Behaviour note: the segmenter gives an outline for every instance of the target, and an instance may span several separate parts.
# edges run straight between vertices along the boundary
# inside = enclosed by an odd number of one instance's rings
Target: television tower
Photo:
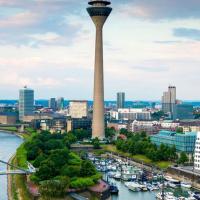
[[[94,23],[96,27],[96,40],[95,55],[95,59],[94,80],[94,89],[93,110],[93,115],[92,134],[92,138],[96,138],[97,137],[101,140],[105,138],[105,130],[104,109],[104,85],[103,54],[103,26],[106,20],[110,14],[112,10],[112,8],[107,6],[111,4],[111,2],[107,0],[92,0],[87,4],[91,5],[87,8],[87,10]]]

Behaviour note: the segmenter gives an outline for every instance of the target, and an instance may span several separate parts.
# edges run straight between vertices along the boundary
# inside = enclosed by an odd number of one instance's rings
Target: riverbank
[[[7,190],[8,200],[12,200],[13,199],[14,200],[12,193],[12,176],[11,175],[7,175]],[[14,154],[9,160],[8,163],[11,164],[13,159],[14,159],[14,155],[15,156]],[[11,170],[11,166],[9,165],[7,165],[7,169],[8,171]]]

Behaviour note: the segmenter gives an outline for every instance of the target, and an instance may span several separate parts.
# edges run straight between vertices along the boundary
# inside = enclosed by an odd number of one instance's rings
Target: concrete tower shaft
[[[86,8],[93,21],[96,27],[96,39],[95,56],[95,60],[94,81],[94,92],[93,117],[92,132],[92,136],[93,138],[97,137],[101,140],[105,138],[105,130],[104,109],[104,80],[103,59],[103,26],[107,18],[110,14],[112,10],[112,8],[106,6],[110,4],[110,2],[109,1],[101,0],[94,0],[89,2],[90,7]]]

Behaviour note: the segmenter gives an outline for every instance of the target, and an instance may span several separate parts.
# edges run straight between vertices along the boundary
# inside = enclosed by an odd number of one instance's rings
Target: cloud
[[[0,22],[0,28],[20,28],[30,26],[35,24],[39,21],[40,17],[37,13],[32,13],[28,11],[20,13],[19,13],[13,16],[11,16],[6,19],[1,19]]]
[[[121,2],[121,12],[126,15],[138,18],[155,20],[166,19],[175,19],[194,18],[200,18],[200,11],[199,13],[200,5],[200,1],[198,0],[151,0],[153,1],[145,0],[136,0],[129,2],[124,5]]]
[[[8,1],[0,0],[1,11],[0,20],[0,44],[14,44],[18,46],[23,45],[29,45],[33,47],[46,44],[46,45],[53,44],[57,43],[59,45],[66,44],[70,44],[77,35],[82,29],[82,24],[77,20],[68,18],[69,15],[74,16],[77,11],[79,16],[76,18],[80,17],[81,12],[79,12],[81,10],[80,6],[74,6],[77,1],[67,0],[28,0],[10,0]],[[67,40],[63,38],[68,38]],[[70,9],[70,13],[68,12]]]
[[[173,32],[174,36],[188,39],[200,41],[200,29],[183,28],[182,28],[177,28],[173,30]]]

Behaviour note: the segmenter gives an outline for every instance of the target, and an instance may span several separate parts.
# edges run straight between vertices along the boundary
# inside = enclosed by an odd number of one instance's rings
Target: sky
[[[177,89],[177,98],[185,100],[200,100],[200,21],[200,0],[112,0],[112,5],[113,10],[104,27],[104,61],[105,83],[105,100],[115,99],[117,91],[125,91],[127,100],[160,100],[163,92],[167,89],[168,85],[175,85]],[[86,11],[87,0],[0,0],[0,99],[17,99],[19,89],[26,85],[35,90],[35,98],[45,99],[62,96],[68,99],[92,99],[93,91],[94,52],[95,28]]]

